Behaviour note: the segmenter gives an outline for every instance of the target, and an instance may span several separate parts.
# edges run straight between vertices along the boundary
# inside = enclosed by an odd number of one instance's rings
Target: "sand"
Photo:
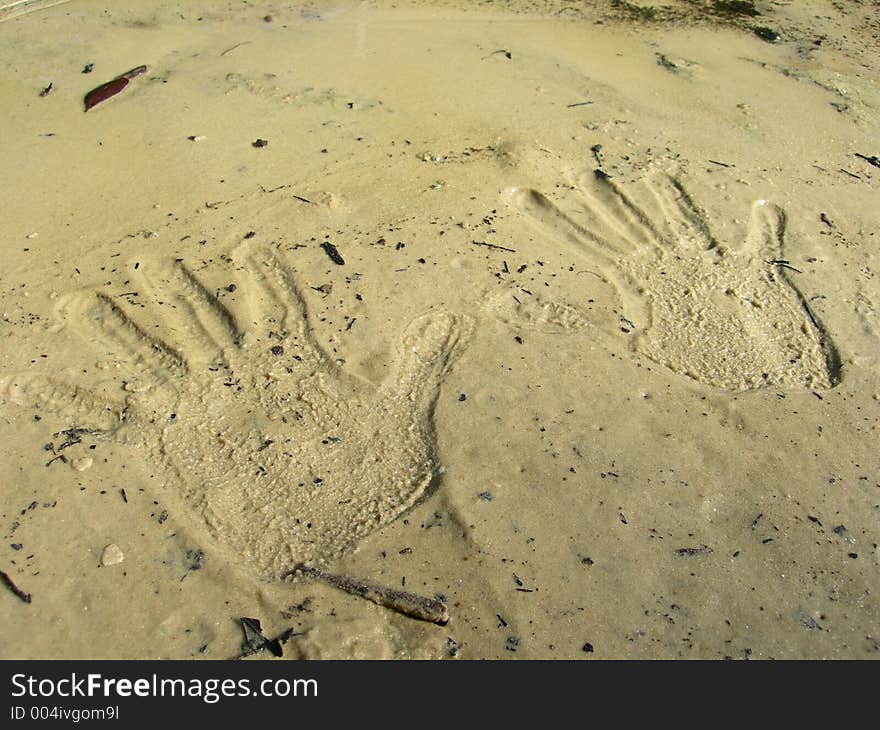
[[[267,638],[283,636],[284,658],[870,658],[880,651],[878,283],[878,24],[876,3],[753,3],[690,2],[300,3],[130,2],[118,8],[90,0],[21,4],[0,16],[3,184],[0,350],[1,568],[21,594],[0,585],[2,658],[230,658],[242,653],[242,617],[258,618]],[[117,93],[84,113],[87,92],[143,64],[148,68]],[[395,609],[443,604],[449,613],[445,626]],[[368,601],[315,576],[370,585]]]

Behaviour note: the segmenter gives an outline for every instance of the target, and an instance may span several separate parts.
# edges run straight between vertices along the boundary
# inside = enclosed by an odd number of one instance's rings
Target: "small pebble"
[[[83,472],[89,469],[93,464],[93,458],[86,456],[84,457],[79,457],[71,460],[70,464],[73,469],[79,472]]]
[[[101,557],[101,565],[105,567],[123,562],[124,558],[124,554],[118,545],[111,543],[104,547]]]
[[[760,38],[770,43],[777,43],[781,38],[780,34],[772,29],[765,27],[754,27],[753,32]]]

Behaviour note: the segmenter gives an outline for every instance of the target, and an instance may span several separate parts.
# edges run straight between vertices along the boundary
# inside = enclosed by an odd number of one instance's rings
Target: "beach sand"
[[[879,270],[880,64],[876,2],[567,2],[131,2],[119,7],[90,0],[22,5],[0,21],[3,187],[0,348],[0,491],[2,658],[232,658],[242,653],[242,617],[257,618],[267,639],[282,636],[284,658],[871,658],[880,650]],[[400,596],[381,606],[316,578],[318,570],[444,603],[450,618],[444,626],[400,613]],[[83,111],[87,92],[143,65],[118,93]]]

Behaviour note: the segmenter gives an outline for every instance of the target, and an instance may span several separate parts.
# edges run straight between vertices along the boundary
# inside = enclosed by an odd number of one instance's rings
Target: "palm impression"
[[[785,222],[783,210],[761,199],[753,204],[748,234],[741,248],[726,248],[713,238],[706,219],[677,179],[656,172],[624,190],[599,169],[578,185],[575,210],[568,214],[542,193],[530,188],[512,188],[505,193],[510,204],[549,237],[596,264],[618,292],[622,303],[622,319],[607,330],[627,334],[632,350],[677,373],[713,387],[735,391],[771,386],[816,389],[833,387],[839,380],[839,361],[833,345],[804,300],[786,276],[782,251]],[[553,331],[571,331],[588,327],[588,320],[577,307],[506,291],[491,298],[488,308],[500,319],[515,325]]]
[[[99,428],[115,438],[152,447],[171,468],[170,484],[204,520],[217,538],[263,577],[278,578],[300,563],[318,565],[354,547],[365,535],[395,519],[424,495],[436,473],[432,413],[442,379],[460,349],[464,322],[446,311],[430,311],[410,322],[401,339],[395,374],[378,386],[345,374],[315,341],[292,271],[269,251],[245,251],[239,256],[235,296],[219,297],[180,261],[140,265],[138,286],[141,308],[102,293],[87,292],[68,297],[63,306],[64,319],[109,355],[125,363],[124,400],[114,404],[68,384],[28,378],[7,378],[6,390],[20,401],[40,404],[77,417],[77,426]],[[159,325],[144,324],[149,316]]]

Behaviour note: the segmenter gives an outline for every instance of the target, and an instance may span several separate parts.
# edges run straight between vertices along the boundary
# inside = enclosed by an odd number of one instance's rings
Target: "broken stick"
[[[473,240],[472,243],[474,245],[482,246],[493,249],[515,253],[516,251],[514,249],[486,242]]]
[[[22,601],[29,604],[32,600],[32,596],[18,587],[9,575],[5,571],[0,571],[0,582],[6,585],[7,588]]]
[[[290,571],[290,575],[302,574],[319,580],[331,586],[414,618],[444,625],[448,622],[449,616],[446,602],[406,591],[401,591],[335,574],[302,564],[298,564]]]

